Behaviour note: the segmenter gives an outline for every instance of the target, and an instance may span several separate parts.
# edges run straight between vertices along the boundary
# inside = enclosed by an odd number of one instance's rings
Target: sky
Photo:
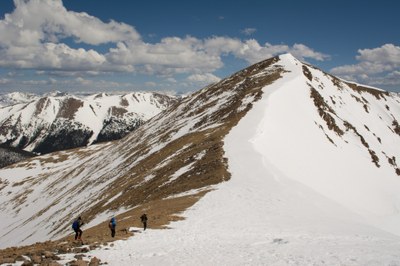
[[[234,1],[191,1],[57,0],[0,0],[0,92],[24,91],[38,93],[53,91],[89,92],[110,91],[162,91],[180,93],[195,91],[254,63],[284,53],[290,53],[299,59],[312,64],[327,72],[346,79],[400,93],[400,35],[398,29],[400,25],[400,2],[392,0],[348,1],[307,0],[301,1],[238,0]]]

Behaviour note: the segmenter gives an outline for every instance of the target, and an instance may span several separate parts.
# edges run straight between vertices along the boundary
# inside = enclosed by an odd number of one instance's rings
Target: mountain
[[[400,112],[400,95],[338,79],[287,54],[263,61],[190,95],[151,119],[123,139],[79,149],[58,152],[36,157],[0,170],[1,233],[0,242],[2,247],[30,244],[51,239],[62,239],[56,244],[57,250],[71,239],[71,221],[80,214],[87,223],[84,234],[86,240],[92,243],[108,239],[107,221],[114,215],[118,220],[118,235],[124,234],[122,229],[140,225],[138,215],[144,212],[148,213],[150,231],[145,231],[112,246],[103,246],[87,254],[113,265],[152,264],[183,265],[237,264],[300,265],[399,265],[400,232],[399,228],[400,184],[399,168],[400,142],[399,128]],[[173,230],[150,230],[168,225]]]
[[[16,104],[21,103],[27,103],[38,98],[38,96],[37,95],[32,93],[12,92],[13,93],[0,94],[0,107],[2,107]]]
[[[0,98],[0,102],[9,105],[0,107],[0,142],[10,146],[41,154],[88,145],[99,142],[117,139],[121,138],[158,113],[177,102],[177,98],[157,93],[143,92],[132,93],[121,95],[109,95],[104,93],[92,95],[75,96],[59,92],[55,92],[42,97],[21,93],[13,93],[4,95]]]

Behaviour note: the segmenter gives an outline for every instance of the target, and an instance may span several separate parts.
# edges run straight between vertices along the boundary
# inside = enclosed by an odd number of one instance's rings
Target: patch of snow
[[[163,199],[170,199],[183,197],[188,196],[195,195],[201,192],[206,191],[210,191],[215,189],[215,186],[210,186],[208,187],[204,187],[196,189],[192,189],[184,192],[172,195],[165,198]]]
[[[104,205],[106,205],[112,202],[123,194],[123,192],[121,192],[117,194],[108,200]]]
[[[189,171],[196,162],[196,161],[193,162],[179,169],[173,174],[172,175],[167,182],[162,185],[166,185],[174,181],[182,175]]]

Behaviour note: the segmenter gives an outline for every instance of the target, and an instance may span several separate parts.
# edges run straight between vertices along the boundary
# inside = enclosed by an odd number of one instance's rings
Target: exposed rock
[[[53,258],[54,255],[55,254],[49,251],[45,251],[41,254],[46,258]]]
[[[16,261],[14,257],[2,257],[4,258],[0,258],[0,265],[10,263],[15,263]]]
[[[73,257],[78,260],[82,260],[84,257],[84,255],[80,254],[78,254]]]
[[[50,259],[46,259],[42,261],[40,265],[41,266],[61,266],[61,264],[54,260]]]
[[[40,264],[42,261],[42,257],[37,255],[34,255],[30,257],[33,263],[36,264]]]
[[[69,266],[88,266],[89,262],[84,260],[78,259],[80,260],[77,260],[69,262]]]
[[[85,253],[89,252],[89,248],[85,247],[78,247],[73,249],[73,253]]]
[[[98,257],[93,257],[90,262],[89,265],[90,266],[99,266],[100,264],[100,259],[96,258]]]

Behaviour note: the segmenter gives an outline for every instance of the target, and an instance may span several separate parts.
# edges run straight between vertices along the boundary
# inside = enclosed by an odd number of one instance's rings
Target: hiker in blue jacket
[[[83,224],[81,217],[79,215],[78,219],[77,219],[73,222],[72,227],[75,232],[75,240],[81,240],[82,233],[83,233],[81,229],[80,228]]]
[[[113,216],[109,223],[109,227],[111,231],[111,236],[113,237],[115,236],[116,220]]]

